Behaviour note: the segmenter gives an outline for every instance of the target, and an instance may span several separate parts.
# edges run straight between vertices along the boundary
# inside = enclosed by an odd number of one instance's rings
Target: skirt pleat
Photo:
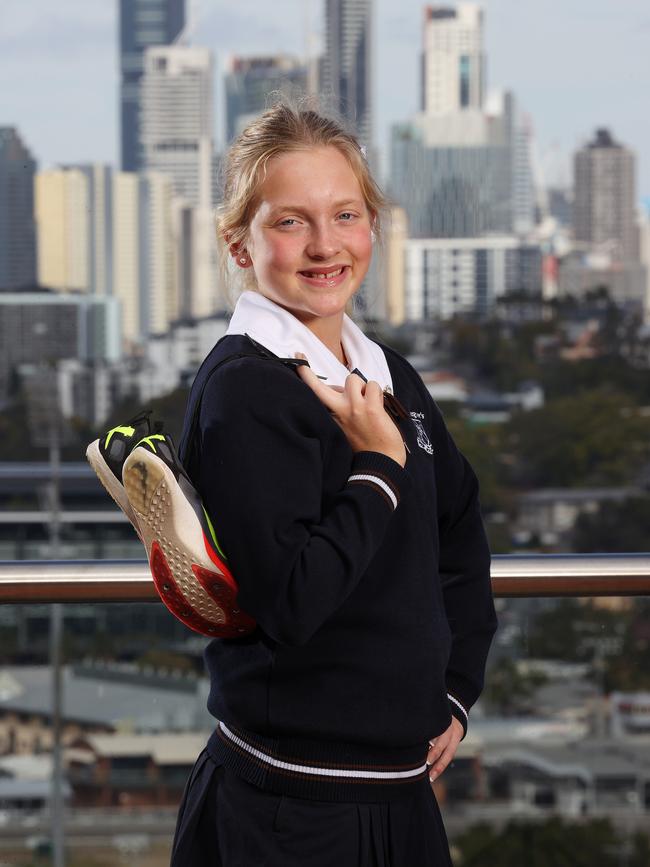
[[[374,803],[337,803],[302,799],[265,792],[218,764],[205,750],[198,758],[184,792],[172,849],[171,867],[451,867],[448,844],[438,805],[427,780],[414,784],[414,795],[405,801]]]

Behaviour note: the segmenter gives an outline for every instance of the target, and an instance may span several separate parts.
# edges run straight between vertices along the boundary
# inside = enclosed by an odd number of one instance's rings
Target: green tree
[[[508,657],[502,657],[490,669],[484,693],[484,700],[501,715],[505,716],[533,711],[533,700],[537,690],[547,682],[546,676],[540,672],[522,673],[514,660]]]
[[[650,458],[650,421],[631,406],[624,394],[602,390],[595,390],[572,397],[558,399],[537,410],[516,414],[508,424],[506,433],[508,449],[514,454],[514,483],[526,487],[622,485],[632,483]]]
[[[597,514],[581,514],[574,525],[572,546],[574,551],[582,553],[617,552],[645,552],[649,549],[650,507],[650,497],[632,497],[620,503],[612,503],[602,507]]]
[[[511,821],[500,831],[483,824],[472,827],[454,842],[459,854],[457,861],[458,867],[519,867],[524,864],[530,867],[618,867],[625,842],[616,832],[609,820],[594,820],[584,823],[569,823],[556,816],[543,822]],[[643,842],[635,839],[633,845],[636,852],[643,852]]]

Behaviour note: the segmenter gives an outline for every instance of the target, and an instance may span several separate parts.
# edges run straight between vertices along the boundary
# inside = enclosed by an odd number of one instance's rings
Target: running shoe
[[[124,490],[137,520],[146,550],[154,582],[160,598],[173,615],[194,631],[210,637],[229,638],[241,637],[255,630],[255,621],[239,608],[236,597],[238,586],[226,562],[226,558],[218,543],[211,520],[178,457],[171,436],[161,433],[154,433],[141,439],[126,458],[122,472]]]
[[[153,433],[155,426],[150,422],[151,410],[139,414],[125,423],[109,430],[106,434],[90,443],[86,451],[86,457],[105,489],[131,522],[140,538],[141,534],[135,515],[126,495],[122,482],[122,470],[124,462],[133,447],[144,437]]]

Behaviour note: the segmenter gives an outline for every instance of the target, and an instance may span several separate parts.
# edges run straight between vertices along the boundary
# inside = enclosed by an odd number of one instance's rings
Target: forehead
[[[268,210],[287,205],[300,205],[304,207],[313,207],[324,206],[330,202],[359,199],[363,201],[363,194],[357,177],[346,157],[335,147],[329,146],[295,151],[278,155],[269,160],[257,192],[258,209]]]

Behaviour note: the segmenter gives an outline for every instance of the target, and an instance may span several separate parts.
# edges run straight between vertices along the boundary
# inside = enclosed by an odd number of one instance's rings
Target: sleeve
[[[435,434],[436,477],[440,547],[439,571],[447,617],[452,637],[452,647],[446,673],[446,681],[451,713],[459,719],[466,734],[470,709],[482,691],[488,653],[497,625],[490,578],[490,552],[480,512],[478,480],[470,465],[456,447],[433,400],[429,396]]]
[[[324,405],[292,370],[258,359],[247,358],[224,367],[211,377],[203,397],[200,421],[200,493],[215,527],[215,531],[239,587],[238,602],[273,640],[286,645],[303,645],[340,606],[356,587],[381,543],[390,519],[411,480],[405,470],[388,456],[375,452],[349,453],[349,471],[339,492],[323,506],[323,462],[336,436],[339,449],[347,445]]]

